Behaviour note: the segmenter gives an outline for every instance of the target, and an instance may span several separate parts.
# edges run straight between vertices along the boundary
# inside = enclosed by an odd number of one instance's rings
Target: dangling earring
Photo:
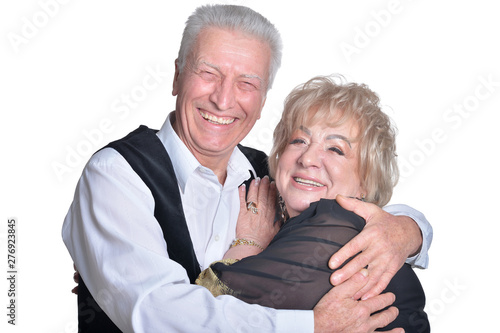
[[[361,194],[361,196],[360,200],[364,202],[365,202],[365,194],[363,194],[365,193]]]
[[[285,223],[289,217],[288,212],[287,212],[285,203],[281,195],[279,193],[278,196],[278,202],[280,210],[281,215],[280,215],[282,223]]]

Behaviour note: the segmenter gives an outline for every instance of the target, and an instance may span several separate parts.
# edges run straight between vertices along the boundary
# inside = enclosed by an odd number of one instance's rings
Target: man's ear
[[[175,62],[175,72],[173,80],[173,84],[172,95],[175,96],[178,94],[178,82],[180,73],[179,68],[178,59],[176,59]]]

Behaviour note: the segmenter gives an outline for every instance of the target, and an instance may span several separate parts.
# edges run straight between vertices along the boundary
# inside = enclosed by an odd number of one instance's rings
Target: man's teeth
[[[298,183],[305,185],[311,185],[317,187],[322,187],[326,185],[324,185],[314,181],[310,180],[303,179],[298,177],[294,177],[294,180]]]
[[[211,123],[219,125],[226,125],[231,124],[235,120],[234,118],[228,119],[221,118],[211,115],[205,113],[200,111],[201,116],[205,119]]]

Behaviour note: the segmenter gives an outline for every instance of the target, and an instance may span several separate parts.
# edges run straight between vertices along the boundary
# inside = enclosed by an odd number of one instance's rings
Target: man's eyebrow
[[[256,79],[263,85],[265,84],[265,80],[258,75],[254,74],[243,74],[239,77],[251,79]],[[205,65],[214,69],[221,73],[221,71],[220,67],[214,64],[212,64],[206,61],[202,60],[201,62],[200,60],[200,64]]]
[[[351,143],[345,136],[337,134],[331,134],[333,135],[328,135],[326,138],[326,140],[332,140],[339,139],[345,141],[349,146],[351,149]]]
[[[220,67],[214,64],[212,64],[202,60],[201,62],[200,60],[200,64],[205,65],[214,69],[220,72]]]
[[[250,74],[245,74],[241,75],[241,77],[251,79],[256,79],[262,84],[266,83],[265,82],[265,80],[260,77],[261,76]]]

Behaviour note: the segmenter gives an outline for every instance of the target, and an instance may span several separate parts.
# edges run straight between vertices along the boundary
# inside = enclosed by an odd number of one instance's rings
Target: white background
[[[281,31],[285,47],[282,67],[268,98],[262,118],[245,143],[269,152],[272,131],[280,116],[283,99],[294,86],[318,74],[342,73],[350,80],[366,83],[380,95],[386,111],[394,120],[399,130],[398,141],[402,178],[395,191],[392,203],[406,203],[424,212],[435,228],[429,270],[418,272],[427,294],[427,309],[434,332],[477,332],[495,330],[498,309],[487,302],[499,298],[495,272],[498,229],[497,199],[499,186],[497,149],[500,97],[499,38],[500,22],[492,1],[389,1],[289,1],[278,4],[267,1],[228,1],[224,3],[247,5],[269,18]],[[171,92],[172,73],[184,23],[189,14],[204,1],[165,1],[26,0],[3,2],[0,6],[0,103],[1,117],[0,254],[2,271],[7,272],[7,219],[17,217],[18,293],[16,327],[7,324],[7,279],[0,278],[0,331],[5,332],[76,332],[76,296],[72,294],[72,262],[61,240],[60,230],[78,178],[91,153],[110,141],[121,137],[142,123],[158,129],[175,104]],[[161,71],[155,89],[145,90],[142,84],[150,71]],[[123,100],[131,95],[130,107]]]

